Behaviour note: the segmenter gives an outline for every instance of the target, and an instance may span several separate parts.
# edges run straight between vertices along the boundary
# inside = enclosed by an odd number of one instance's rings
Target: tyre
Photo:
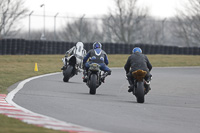
[[[63,73],[64,77],[63,80],[64,82],[68,82],[70,78],[72,73],[73,67],[69,65],[66,70],[65,69]]]
[[[142,82],[137,82],[136,96],[138,104],[139,103],[144,103],[145,99],[144,94],[144,83]]]
[[[96,89],[97,85],[96,87],[97,83],[97,75],[96,74],[92,74],[90,77],[90,81],[89,86],[90,90],[90,94],[94,94],[92,95],[96,94]]]

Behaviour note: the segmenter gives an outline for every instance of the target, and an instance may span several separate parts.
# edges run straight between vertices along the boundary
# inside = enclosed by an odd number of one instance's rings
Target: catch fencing
[[[77,43],[71,42],[65,42],[45,41],[32,40],[16,39],[2,39],[4,40],[0,40],[0,55],[22,55],[29,54],[27,55],[40,54],[65,54],[66,51],[72,47]],[[143,51],[144,54],[167,54],[188,55],[200,55],[200,47],[187,47],[167,46],[159,45],[139,44],[126,44],[102,43],[102,47],[104,51],[108,54],[131,54],[132,49],[135,47],[140,47]],[[91,49],[92,49],[92,43],[86,43],[85,42],[84,47],[87,51]]]

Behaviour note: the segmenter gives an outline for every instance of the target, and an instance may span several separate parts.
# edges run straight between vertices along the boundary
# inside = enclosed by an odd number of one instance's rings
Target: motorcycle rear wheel
[[[73,70],[73,66],[69,65],[66,70],[64,70],[63,74],[64,76],[63,80],[64,82],[68,82],[71,76],[72,70]]]
[[[92,74],[90,77],[90,81],[89,86],[90,90],[90,94],[94,95],[95,93],[96,95],[96,91],[97,85],[96,87],[97,83],[97,75],[96,74]]]
[[[136,95],[135,93],[137,100],[137,102],[140,103],[144,103],[145,99],[144,94],[144,83],[142,82],[137,82]]]

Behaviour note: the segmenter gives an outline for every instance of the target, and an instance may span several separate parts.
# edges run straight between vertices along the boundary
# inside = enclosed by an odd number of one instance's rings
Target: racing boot
[[[105,71],[101,78],[101,80],[104,84],[105,81],[105,78],[109,75],[111,75],[111,71],[107,71],[106,73]]]
[[[101,78],[101,82],[103,82],[104,84],[105,80],[106,75],[107,77],[107,72],[104,72]]]
[[[101,82],[105,83],[105,77],[102,77],[101,80]]]
[[[83,82],[87,82],[87,77],[88,79],[87,74],[87,73],[85,69],[83,72]]]
[[[106,76],[107,76],[106,72],[105,71],[101,77],[101,82],[103,82],[104,84],[105,80]]]
[[[126,76],[130,86],[127,87],[129,88],[128,90],[129,94],[131,92],[133,92],[134,88],[134,84],[131,79],[130,74],[127,74]]]
[[[127,87],[129,88],[128,90],[129,94],[131,92],[133,92],[134,88],[134,87],[135,86],[131,85]]]
[[[65,64],[61,69],[61,70],[65,70],[67,67]]]
[[[107,71],[107,73],[106,71],[107,75],[111,75],[111,71]]]

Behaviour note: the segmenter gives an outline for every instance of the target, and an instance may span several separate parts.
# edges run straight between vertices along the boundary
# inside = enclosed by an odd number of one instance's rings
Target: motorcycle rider
[[[63,60],[64,64],[64,66],[60,69],[63,70],[67,68],[67,63],[71,55],[74,55],[76,58],[78,65],[79,63],[79,68],[83,68],[82,63],[83,57],[85,56],[86,52],[86,50],[84,48],[84,44],[81,42],[77,42],[75,46],[74,46],[70,49],[67,51],[66,50],[64,61]]]
[[[93,49],[89,50],[86,56],[84,57],[83,62],[84,66],[84,70],[83,75],[84,75],[83,80],[83,82],[87,82],[87,73],[91,63],[96,63],[100,65],[100,70],[104,71],[105,76],[110,75],[111,75],[111,71],[107,65],[109,64],[108,58],[106,53],[103,49],[102,51],[102,47],[101,43],[97,42],[96,41],[93,45]],[[102,81],[103,83],[105,79],[105,77],[101,79]],[[87,61],[90,57],[90,59],[87,63]]]
[[[134,87],[133,83],[134,79],[131,73],[135,71],[140,69],[146,71],[147,73],[145,77],[144,78],[149,86],[145,93],[149,93],[147,92],[151,89],[150,86],[150,82],[152,75],[150,73],[151,69],[152,71],[152,66],[146,55],[142,54],[142,52],[141,48],[137,47],[135,47],[132,51],[132,55],[129,56],[125,65],[124,68],[126,72],[126,74],[129,84],[130,84],[128,92],[132,92]]]

